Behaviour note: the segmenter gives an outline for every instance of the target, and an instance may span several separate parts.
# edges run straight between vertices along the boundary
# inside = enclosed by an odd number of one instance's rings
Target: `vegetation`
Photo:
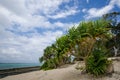
[[[96,20],[98,21],[94,21],[84,22],[80,23],[77,28],[73,27],[70,29],[69,29],[67,34],[62,36],[63,37],[58,38],[55,43],[50,46],[47,47],[44,51],[44,55],[40,59],[41,62],[44,61],[44,63],[42,67],[42,68],[49,69],[55,68],[66,63],[69,63],[69,55],[73,55],[75,56],[77,60],[83,59],[87,56],[89,56],[92,50],[97,39],[101,39],[105,41],[105,40],[109,39],[110,34],[109,34],[107,26],[109,26],[108,22],[104,20]]]
[[[113,21],[109,18],[109,14],[107,14],[102,17],[104,18],[95,21],[81,22],[77,27],[73,27],[68,30],[67,34],[60,37],[61,38],[56,39],[56,42],[54,43],[50,46],[46,47],[46,49],[44,49],[44,53],[42,57],[40,58],[40,62],[43,62],[43,64],[41,68],[45,70],[56,68],[67,63],[71,63],[70,58],[71,60],[71,55],[75,56],[75,60],[85,60],[86,70],[88,72],[97,76],[101,74],[105,73],[107,67],[110,63],[108,62],[107,57],[111,51],[112,48],[115,47],[120,47],[119,43],[118,45],[120,39],[118,40],[120,33],[120,23],[117,23],[114,25],[111,23],[115,21]],[[115,39],[114,41],[114,37],[115,35]],[[119,27],[119,31],[118,29]],[[117,28],[117,32],[116,30]],[[113,43],[112,41],[113,39]]]
[[[95,75],[96,76],[103,74],[105,74],[106,70],[107,70],[108,66],[110,63],[107,59],[106,52],[106,48],[102,46],[104,45],[100,43],[102,43],[102,41],[100,40],[96,42],[96,45],[98,46],[95,46],[90,56],[87,57],[85,63],[86,61],[86,71],[90,73]]]
[[[107,64],[107,57],[105,57],[105,56],[101,50],[97,49],[95,49],[91,55],[86,59],[86,68],[87,72],[88,72],[97,76],[105,73],[107,66],[108,62]]]
[[[111,38],[112,39],[108,41],[106,46],[109,50],[109,53],[111,53],[110,56],[119,56],[120,54],[120,12],[111,12],[113,13],[109,13],[103,16],[103,17],[105,20],[109,20],[110,21],[110,25],[109,28],[111,28],[111,31],[114,36]]]

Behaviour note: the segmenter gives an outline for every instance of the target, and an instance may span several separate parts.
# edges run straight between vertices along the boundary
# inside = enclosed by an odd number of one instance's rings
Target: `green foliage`
[[[70,55],[74,55],[77,59],[78,60],[83,59],[87,56],[89,56],[92,52],[93,49],[96,45],[95,44],[97,40],[96,38],[98,38],[102,40],[102,42],[106,42],[107,38],[109,37],[108,32],[109,34],[109,29],[106,27],[109,26],[109,22],[104,20],[98,20],[94,21],[82,22],[76,27],[72,27],[72,28],[68,30],[67,34],[62,36],[55,40],[57,41],[50,46],[46,47],[46,49],[44,49],[44,53],[42,57],[40,58],[40,62],[44,62],[42,66],[42,69],[49,70],[47,69],[52,69],[62,65],[66,63],[69,63],[69,59],[71,59],[67,56]]]
[[[52,58],[54,59],[50,59],[45,62],[44,63],[41,67],[41,69],[46,70],[48,70],[56,68],[58,64],[58,59],[56,58]]]
[[[103,19],[108,20],[110,21],[110,25],[109,28],[111,28],[111,32],[115,35],[111,37],[113,38],[112,39],[108,41],[106,46],[109,50],[109,54],[110,52],[109,56],[118,56],[120,55],[119,52],[120,54],[120,19],[119,21],[120,17],[120,12],[114,12],[110,13],[103,15]],[[114,49],[114,46],[117,50],[117,55],[116,53]],[[116,54],[116,55],[115,55],[115,54]]]
[[[91,55],[86,58],[86,68],[87,72],[88,72],[96,76],[100,75],[105,74],[108,64],[109,64],[107,58],[104,53],[106,53],[98,48],[95,48],[92,53]]]

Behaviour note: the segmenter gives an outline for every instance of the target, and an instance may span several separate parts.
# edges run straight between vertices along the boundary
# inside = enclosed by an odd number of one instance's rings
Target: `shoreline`
[[[104,75],[99,77],[94,77],[93,75],[86,73],[82,72],[81,70],[77,70],[76,67],[78,65],[77,63],[69,65],[65,65],[59,68],[45,71],[44,70],[40,70],[40,66],[39,69],[35,71],[35,70],[30,71],[32,72],[28,72],[20,74],[15,75],[11,75],[1,78],[0,79],[1,80],[119,80],[120,78],[120,60],[118,60],[114,59],[113,62],[114,66],[113,64],[114,68],[114,73],[108,75]],[[80,62],[79,67],[82,66],[84,66],[84,62]]]
[[[7,76],[15,75],[28,72],[40,70],[40,66],[36,66],[32,67],[28,67],[16,68],[6,69],[0,70],[0,78],[3,78]]]

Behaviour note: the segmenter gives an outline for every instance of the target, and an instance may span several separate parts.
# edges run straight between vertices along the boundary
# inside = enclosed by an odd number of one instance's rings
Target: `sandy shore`
[[[40,70],[41,71],[36,71],[25,73],[20,74],[16,75],[8,76],[0,79],[1,80],[120,80],[120,61],[115,61],[113,62],[115,70],[115,71],[116,72],[109,76],[103,76],[99,78],[96,78],[91,75],[84,73],[86,74],[84,74],[80,72],[82,71],[78,70],[75,69],[76,65],[77,64],[70,65],[67,67],[56,69],[46,71]],[[83,65],[83,63],[80,64]]]

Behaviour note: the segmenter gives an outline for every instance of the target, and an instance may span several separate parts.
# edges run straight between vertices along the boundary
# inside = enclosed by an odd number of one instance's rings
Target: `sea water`
[[[42,64],[38,63],[0,63],[0,70],[6,69],[19,68],[29,67],[40,66]]]

